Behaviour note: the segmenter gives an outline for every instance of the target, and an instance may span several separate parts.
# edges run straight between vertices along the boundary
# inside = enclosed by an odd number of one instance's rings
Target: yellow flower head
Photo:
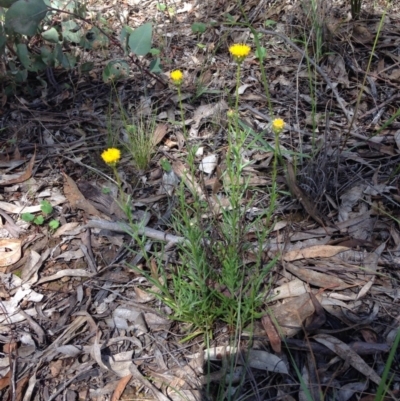
[[[174,84],[178,86],[182,84],[183,80],[183,75],[182,71],[178,70],[175,70],[170,73],[170,77]]]
[[[120,160],[121,154],[120,150],[116,148],[108,148],[108,149],[102,152],[101,156],[105,163],[109,164],[110,165],[114,165]]]
[[[227,117],[230,118],[234,118],[237,114],[234,110],[230,109],[227,111]]]
[[[235,44],[229,47],[229,51],[237,63],[242,63],[244,59],[248,56],[251,50],[250,46],[249,46],[245,44]]]
[[[272,121],[272,129],[275,134],[280,134],[283,130],[285,126],[285,123],[283,119],[277,118]]]

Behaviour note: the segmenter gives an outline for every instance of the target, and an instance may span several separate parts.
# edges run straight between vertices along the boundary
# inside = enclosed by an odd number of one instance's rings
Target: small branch
[[[116,222],[112,222],[104,220],[89,220],[87,224],[81,228],[95,228],[109,230],[124,233],[130,234],[131,235],[136,233],[131,226],[125,223]],[[175,244],[185,242],[185,238],[166,233],[161,231],[146,227],[138,227],[137,234],[146,236],[146,237],[161,241],[164,241],[171,244]]]

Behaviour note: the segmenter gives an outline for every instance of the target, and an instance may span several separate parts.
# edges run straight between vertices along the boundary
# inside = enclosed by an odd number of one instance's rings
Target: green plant
[[[251,130],[241,129],[238,118],[238,91],[236,91],[235,108],[228,113],[228,146],[224,162],[225,168],[220,178],[223,183],[223,194],[221,200],[215,196],[208,197],[197,192],[191,184],[196,182],[197,173],[195,149],[187,140],[188,152],[186,161],[187,167],[177,193],[178,205],[173,217],[174,230],[186,240],[178,245],[179,265],[170,267],[168,273],[160,261],[155,263],[145,248],[145,239],[138,234],[134,234],[134,238],[152,271],[140,270],[140,274],[144,275],[152,287],[151,292],[172,310],[171,318],[183,323],[184,342],[202,333],[209,338],[217,321],[225,322],[230,329],[233,338],[238,335],[240,329],[260,316],[263,300],[261,287],[277,259],[265,263],[262,249],[269,232],[269,226],[261,216],[250,222],[246,216],[246,210],[252,206],[253,199],[244,200],[251,189],[245,174],[248,163],[243,158],[243,151],[256,146]],[[181,114],[182,128],[185,138],[188,139],[184,124],[185,118],[181,98],[181,86],[185,77],[179,69],[171,72],[171,79],[177,89]],[[237,82],[239,85],[240,66],[250,51],[250,47],[242,44],[231,45],[230,52],[238,64]],[[254,262],[249,265],[246,261],[246,256],[250,251],[254,254]],[[250,235],[256,238],[256,246],[245,239]],[[139,233],[139,229],[133,224],[133,233]],[[137,271],[136,266],[130,266]],[[283,128],[283,123],[278,127]]]
[[[149,166],[155,149],[154,138],[154,132],[156,127],[155,120],[145,121],[142,119],[135,123],[125,125],[125,129],[127,134],[127,140],[126,147],[132,158],[132,160],[136,168],[141,172],[145,171]]]
[[[362,0],[350,0],[351,8],[351,12],[353,19],[358,19],[360,15]]]
[[[47,200],[43,200],[40,205],[40,208],[43,214],[35,215],[31,213],[22,213],[21,216],[22,220],[26,222],[32,223],[36,225],[43,225],[46,220],[53,212],[53,208],[51,204]],[[52,220],[48,221],[48,225],[51,230],[56,230],[59,226],[60,225],[59,221],[58,221],[54,219],[50,219]]]
[[[110,40],[106,27],[93,26],[85,31],[84,27],[92,23],[85,19],[87,11],[85,4],[66,0],[51,0],[47,3],[42,0],[0,0],[0,6],[7,10],[0,9],[0,56],[6,56],[7,73],[11,86],[6,89],[12,92],[15,85],[26,81],[29,73],[38,73],[55,68],[61,68],[67,70],[75,68],[80,60],[79,51],[74,51],[78,46],[88,50],[97,51],[108,48]],[[161,73],[160,59],[156,56],[152,61],[149,70],[142,67],[136,56],[145,56],[151,52],[152,28],[151,23],[146,23],[135,29],[125,26],[121,29],[120,43],[116,42],[128,57],[145,73],[160,80],[151,73]],[[103,72],[103,82],[110,83],[126,78],[129,74],[129,65],[125,59],[115,59],[109,61]],[[94,67],[93,61],[80,64],[80,71],[86,73]],[[61,13],[67,16],[61,20],[55,17]],[[40,42],[40,48],[34,47]],[[46,84],[44,80],[40,78],[41,83]],[[36,40],[30,39],[36,36]]]
[[[192,24],[191,28],[193,33],[201,34],[205,33],[207,29],[207,25],[201,22],[196,22]]]

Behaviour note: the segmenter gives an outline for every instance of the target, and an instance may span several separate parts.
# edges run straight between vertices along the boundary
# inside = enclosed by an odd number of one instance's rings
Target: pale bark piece
[[[295,279],[278,287],[274,289],[273,288],[271,301],[274,301],[287,298],[294,297],[301,295],[308,292],[308,288],[304,281],[299,279]]]
[[[10,239],[0,239],[0,267],[7,267],[17,262],[21,258],[22,252],[21,248],[22,244],[21,240],[17,239],[13,239],[9,238]]]
[[[28,206],[22,205],[16,205],[9,203],[1,201],[0,202],[0,209],[1,209],[9,213],[15,214],[28,213],[34,213],[41,212],[41,205]],[[54,195],[50,200],[50,202],[53,207],[63,203],[66,201],[65,197],[61,195]]]
[[[58,272],[50,276],[44,277],[41,278],[38,282],[38,284],[42,284],[46,282],[51,281],[57,280],[63,277],[91,277],[95,274],[93,274],[81,269],[65,269],[63,270]]]
[[[322,258],[326,258],[334,256],[342,252],[349,250],[351,248],[341,246],[321,245],[315,245],[305,249],[295,250],[288,252],[283,255],[283,259],[288,262],[297,260],[301,259]]]
[[[221,361],[221,359],[232,356],[235,357],[239,353],[241,354],[242,358],[236,358],[237,365],[247,365],[254,368],[274,372],[287,374],[288,372],[287,368],[282,359],[275,355],[265,351],[255,350],[244,350],[242,351],[236,347],[230,346],[218,346],[204,350],[204,359],[212,361]],[[195,353],[192,357],[196,358],[200,355]]]
[[[217,165],[218,157],[216,154],[211,154],[205,157],[204,157],[199,165],[199,170],[207,174],[211,174],[215,169]]]
[[[357,370],[371,380],[376,384],[379,385],[381,381],[381,377],[358,355],[346,344],[338,339],[332,336],[325,334],[318,334],[313,337],[316,341],[324,345]]]

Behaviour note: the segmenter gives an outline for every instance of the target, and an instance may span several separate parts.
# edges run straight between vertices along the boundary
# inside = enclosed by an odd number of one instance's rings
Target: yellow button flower
[[[280,134],[283,130],[285,126],[285,123],[283,119],[277,118],[272,121],[272,129],[275,134]]]
[[[178,70],[175,70],[170,73],[170,77],[174,84],[178,86],[183,82],[183,75],[182,71]]]
[[[229,51],[237,63],[241,63],[249,54],[251,50],[250,46],[249,46],[245,44],[235,44],[229,47]]]
[[[108,149],[102,152],[101,156],[105,163],[106,163],[109,165],[113,165],[117,163],[120,159],[121,157],[121,153],[119,149],[115,148],[108,148]]]

